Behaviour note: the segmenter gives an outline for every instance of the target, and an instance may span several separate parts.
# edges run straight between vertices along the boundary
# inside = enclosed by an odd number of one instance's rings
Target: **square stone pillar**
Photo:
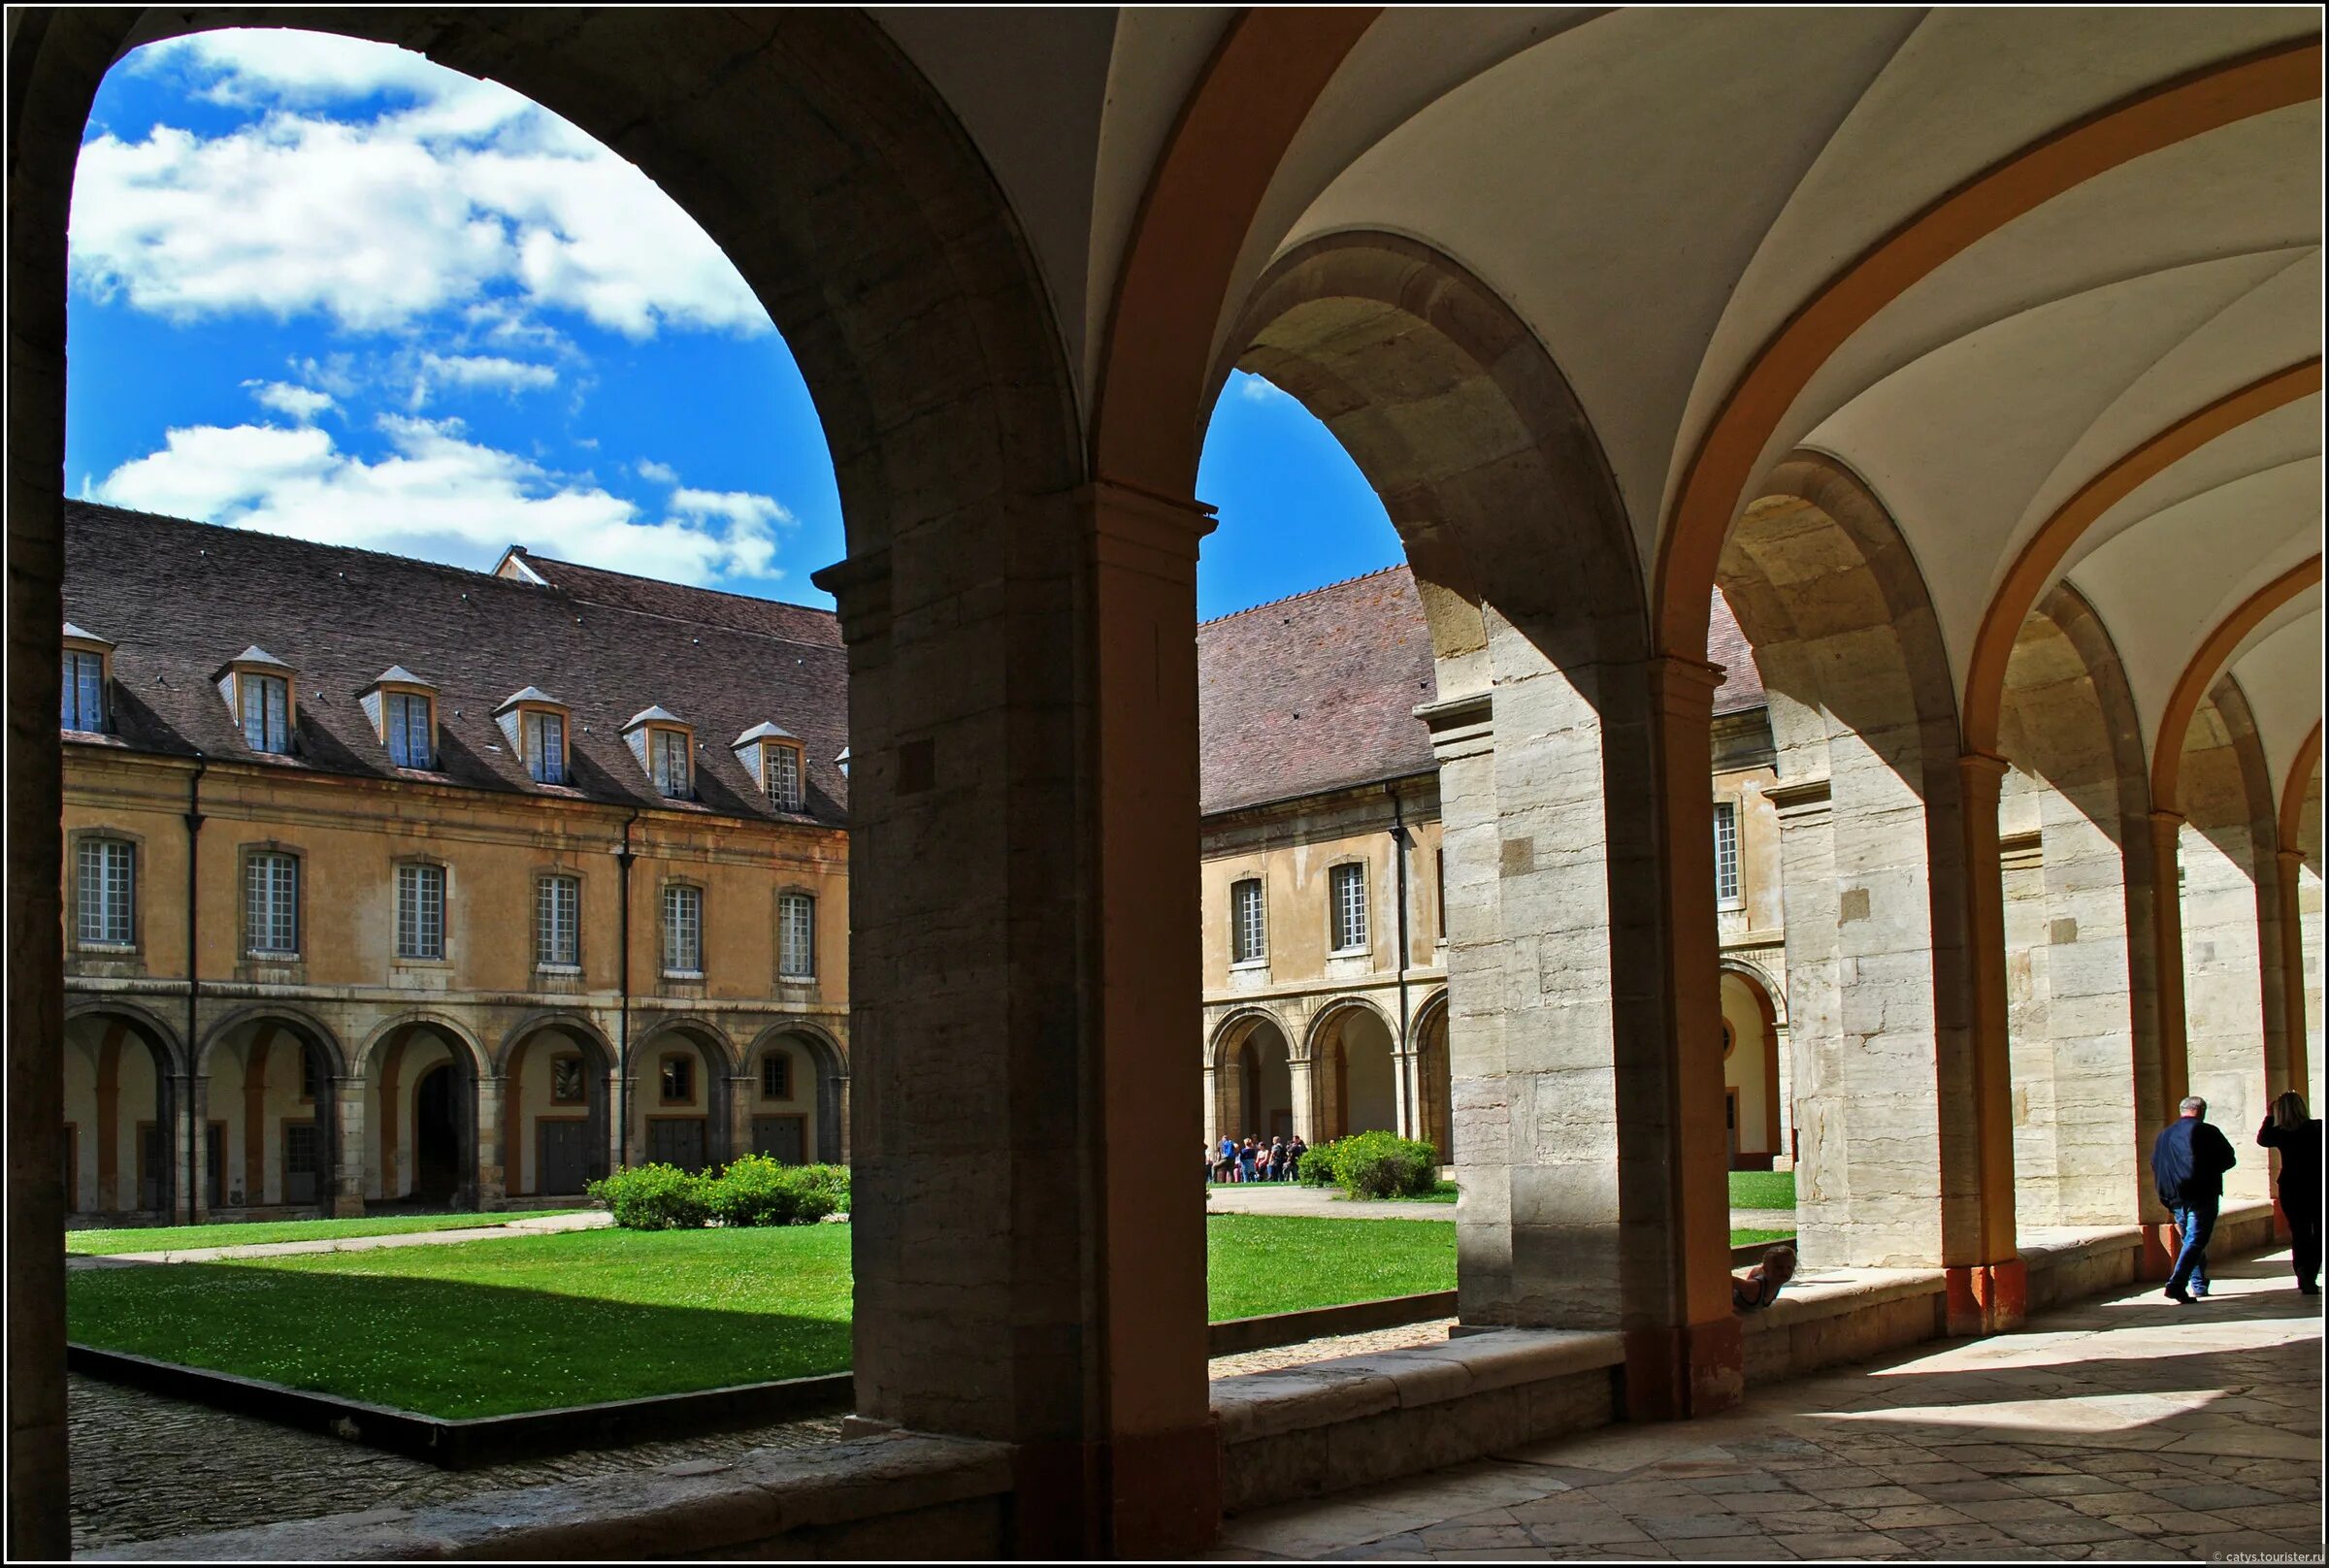
[[[2012,1094],[2013,1066],[2008,1020],[2003,867],[1998,817],[2006,759],[1986,753],[1966,753],[1957,760],[1965,854],[1971,1007],[1973,1121],[1978,1190],[1974,1198],[1973,1254],[1947,1262],[1947,1325],[1951,1333],[1970,1335],[2017,1326],[2027,1315],[2026,1274],[2017,1251]]]
[[[475,1201],[479,1211],[497,1211],[505,1205],[513,1154],[506,1145],[505,1079],[499,1074],[479,1074],[476,1086],[475,1117],[476,1166],[475,1174]]]
[[[365,1212],[364,1192],[368,1167],[366,1153],[367,1125],[365,1082],[361,1077],[333,1078],[333,1165],[321,1194],[323,1207],[328,1217],[360,1218]]]
[[[2306,953],[2301,890],[2307,856],[2300,848],[2282,847],[2276,854],[2277,884],[2275,889],[2281,958],[2279,976],[2282,989],[2286,1043],[2278,1079],[2268,1087],[2273,1095],[2291,1091],[2309,1095],[2312,1077],[2306,973]],[[2320,1112],[2309,1101],[2309,1107],[2316,1117]]]
[[[1195,562],[1209,518],[1195,506],[1103,483],[930,524],[816,575],[836,595],[850,658],[854,1342],[858,1413],[865,1420],[1010,1443],[1017,1453],[1017,1554],[1191,1556],[1218,1531],[1220,1453],[1207,1400],[1204,1220],[1187,1174],[1187,1145],[1205,1126],[1185,1050],[1200,1029]]]
[[[726,1099],[728,1118],[726,1158],[732,1160],[751,1153],[753,1146],[753,1113],[759,1091],[759,1078],[748,1073],[729,1077]],[[816,1156],[815,1148],[804,1148],[804,1159],[812,1161]]]
[[[185,1147],[190,1152],[189,1168],[193,1175],[192,1191],[179,1195],[178,1209],[188,1225],[208,1222],[211,1210],[207,1180],[202,1179],[208,1168],[210,1127],[208,1112],[209,1100],[209,1083],[207,1074],[198,1074],[181,1080],[180,1103],[185,1107]]]
[[[1309,1059],[1294,1057],[1289,1053],[1290,1096],[1292,1100],[1293,1129],[1307,1145],[1317,1142],[1319,1127],[1313,1096],[1312,1073],[1313,1063]],[[1219,1128],[1213,1135],[1212,1141],[1216,1146],[1229,1129]],[[1209,1108],[1218,1102],[1208,1098]]]

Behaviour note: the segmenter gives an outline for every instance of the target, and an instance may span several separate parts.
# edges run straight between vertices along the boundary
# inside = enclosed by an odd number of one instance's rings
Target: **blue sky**
[[[828,604],[807,573],[842,555],[838,499],[811,399],[780,336],[720,251],[638,171],[526,99],[379,45],[279,30],[205,34],[135,51],[106,78],[85,134],[73,212],[67,482],[71,492],[123,506],[486,568],[512,541],[556,557],[801,603]],[[1207,618],[1393,563],[1399,546],[1378,502],[1329,433],[1282,392],[1240,374],[1222,397],[1204,451],[1197,493],[1222,512],[1199,566],[1199,614]]]

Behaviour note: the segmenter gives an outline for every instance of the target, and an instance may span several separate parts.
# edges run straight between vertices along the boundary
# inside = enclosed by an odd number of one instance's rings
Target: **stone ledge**
[[[1742,1329],[1749,1337],[1813,1322],[1841,1317],[1889,1302],[1946,1294],[1946,1280],[1942,1269],[1882,1269],[1823,1270],[1816,1278],[1788,1285],[1777,1302],[1760,1312],[1746,1316]]]
[[[382,1509],[192,1537],[169,1538],[82,1554],[92,1559],[129,1561],[429,1559],[480,1557],[548,1560],[703,1557],[780,1543],[770,1555],[850,1556],[850,1527],[862,1524],[889,1536],[902,1517],[928,1515],[946,1523],[920,1548],[924,1555],[991,1556],[1002,1551],[1001,1525],[1013,1481],[1010,1450],[1005,1445],[903,1432],[815,1452],[757,1451],[733,1463],[695,1461],[562,1485],[489,1492],[420,1510]]]
[[[1217,1380],[1211,1387],[1212,1407],[1225,1446],[1332,1424],[1395,1409],[1409,1409],[1624,1364],[1624,1338],[1616,1333],[1547,1329],[1502,1329],[1452,1339],[1442,1344],[1315,1362],[1308,1365]]]

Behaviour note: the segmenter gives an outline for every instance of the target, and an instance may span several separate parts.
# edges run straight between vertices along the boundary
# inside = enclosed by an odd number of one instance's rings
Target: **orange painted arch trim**
[[[2197,706],[2233,652],[2265,619],[2304,590],[2323,581],[2323,557],[2317,553],[2255,592],[2211,632],[2181,675],[2165,708],[2156,739],[2152,776],[2152,810],[2177,812],[2182,746]]]
[[[2317,720],[2296,752],[2288,777],[2284,782],[2280,816],[2280,849],[2292,851],[2300,848],[2301,818],[2307,784],[2320,760],[2323,740],[2323,724]]]
[[[2323,361],[2317,356],[2248,385],[2190,414],[2149,439],[2099,473],[2050,516],[2023,548],[1993,596],[1977,635],[1968,668],[1963,713],[1965,750],[1997,752],[2005,680],[2016,639],[2047,583],[2089,528],[2127,495],[2184,457],[2248,422],[2322,390]]]
[[[1946,262],[2017,217],[2111,169],[2226,125],[2320,97],[2322,47],[2316,39],[2275,46],[2153,86],[2032,144],[1933,203],[1835,276],[1777,332],[1733,387],[1691,459],[1660,544],[1654,586],[1658,652],[1702,657],[1720,551],[1763,450],[1791,406],[1822,365],[1878,312]]]

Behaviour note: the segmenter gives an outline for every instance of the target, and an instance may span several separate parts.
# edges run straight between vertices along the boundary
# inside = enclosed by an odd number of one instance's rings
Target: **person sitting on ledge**
[[[1797,1254],[1791,1245],[1782,1243],[1769,1249],[1758,1263],[1748,1269],[1732,1273],[1734,1311],[1744,1314],[1764,1310],[1773,1304],[1796,1271]]]

